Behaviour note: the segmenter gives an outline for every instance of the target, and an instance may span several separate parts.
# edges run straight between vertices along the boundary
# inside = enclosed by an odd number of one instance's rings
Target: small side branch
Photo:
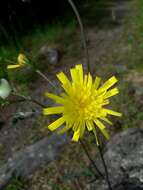
[[[36,100],[35,99],[28,96],[28,97],[18,93],[15,92],[11,93],[15,96],[19,97],[26,101],[30,101],[34,103],[43,108],[46,106],[44,105],[40,102]],[[21,101],[22,101],[22,100],[21,99]]]
[[[48,79],[41,71],[37,69],[36,72],[38,74],[44,79],[56,90],[57,90],[55,85],[51,82],[52,81]]]

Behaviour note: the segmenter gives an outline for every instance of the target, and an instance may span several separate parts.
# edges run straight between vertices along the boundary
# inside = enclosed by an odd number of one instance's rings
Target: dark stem
[[[45,105],[44,105],[40,102],[32,98],[31,97],[30,101],[38,105],[43,108],[45,108]]]
[[[8,101],[8,105],[14,104],[17,103],[24,102],[25,100],[26,99],[22,99],[18,100]]]
[[[108,186],[109,190],[112,190],[111,183],[110,182],[109,175],[106,163],[105,162],[102,150],[100,143],[100,139],[99,138],[98,133],[97,133],[99,144],[99,146],[97,146],[99,151],[102,163],[105,171],[106,179]]]
[[[91,71],[90,67],[89,54],[88,50],[87,43],[84,30],[83,24],[79,13],[73,1],[72,0],[68,0],[68,1],[72,8],[76,16],[80,27],[82,39],[83,46],[85,51],[86,60],[87,62],[87,67],[89,73]]]
[[[44,105],[38,101],[33,98],[25,96],[21,94],[13,92],[12,94],[15,96],[19,97],[26,101],[30,101],[34,103],[43,108],[46,106]],[[21,101],[22,101],[22,100],[21,99]]]
[[[98,173],[100,177],[101,176],[104,180],[104,176],[100,171],[93,160],[92,159],[85,145],[82,140],[79,140],[80,143],[85,153],[93,166]],[[95,176],[96,178],[96,175]]]

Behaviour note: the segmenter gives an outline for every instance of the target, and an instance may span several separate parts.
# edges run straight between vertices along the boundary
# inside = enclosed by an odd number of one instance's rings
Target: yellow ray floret
[[[83,74],[83,69],[82,65],[76,65],[75,68],[70,69],[71,79],[70,81],[67,76],[62,72],[57,75],[57,76],[61,83],[62,88],[64,89],[64,93],[59,96],[51,93],[46,93],[46,96],[51,99],[58,104],[56,107],[47,108],[43,109],[43,115],[59,114],[62,116],[47,127],[52,131],[55,130],[63,125],[59,132],[63,133],[72,128],[73,134],[72,140],[77,141],[82,137],[86,129],[93,132],[95,134],[97,145],[99,145],[98,139],[96,133],[96,128],[99,128],[99,130],[103,135],[107,139],[109,139],[109,135],[106,129],[106,127],[102,122],[106,122],[112,126],[112,122],[107,118],[108,115],[119,116],[123,115],[121,113],[108,109],[106,106],[110,103],[109,98],[119,93],[119,91],[116,87],[112,87],[118,82],[115,76],[114,76],[109,79],[102,85],[100,85],[101,78],[96,77],[94,81],[90,73],[86,75]]]
[[[21,65],[20,64],[17,64],[13,65],[9,65],[8,64],[7,69],[13,69],[21,67]]]
[[[64,107],[62,106],[57,106],[59,107],[55,107],[47,108],[43,109],[43,113],[44,115],[57,114],[62,113],[64,111]]]
[[[25,64],[26,64],[28,60],[26,56],[24,54],[20,53],[17,58],[17,63],[12,65],[8,65],[7,68],[8,69],[14,69],[25,66]]]

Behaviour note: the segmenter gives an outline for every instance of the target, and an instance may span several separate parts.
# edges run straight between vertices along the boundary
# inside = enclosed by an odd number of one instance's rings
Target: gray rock
[[[14,173],[16,176],[27,177],[40,167],[41,167],[56,159],[57,157],[63,149],[65,144],[68,142],[69,142],[69,138],[65,135],[67,134],[61,135],[59,135],[55,134],[48,138],[49,137],[47,137],[32,145],[27,147],[24,149],[19,151],[12,156],[14,157],[9,158],[7,162],[0,168],[0,189],[3,189],[11,178]]]
[[[104,156],[108,169],[109,175],[113,190],[115,189],[118,190],[143,190],[143,129],[139,128],[131,128],[118,134],[113,137],[107,145],[106,148],[107,149],[104,154]],[[91,184],[89,189],[92,190],[96,189],[97,190],[108,190],[107,184],[104,180],[98,179],[98,180]],[[104,174],[104,170],[100,161],[99,157],[96,159],[96,163],[99,167]]]
[[[46,61],[52,65],[57,65],[60,59],[60,54],[59,50],[55,49],[57,48],[52,48],[47,45],[43,45],[40,49],[39,53],[39,57],[41,57],[46,60]]]

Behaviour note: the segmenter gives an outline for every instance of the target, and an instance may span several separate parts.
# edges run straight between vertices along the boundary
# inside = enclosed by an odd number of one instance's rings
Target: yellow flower
[[[72,140],[77,141],[82,137],[86,128],[89,131],[93,131],[96,137],[96,141],[98,145],[98,140],[96,134],[96,128],[97,126],[107,140],[109,139],[109,135],[104,124],[101,122],[104,121],[110,124],[113,124],[107,117],[108,115],[121,116],[121,113],[117,112],[111,110],[104,107],[109,104],[109,97],[116,95],[119,92],[117,88],[111,88],[117,81],[115,75],[108,80],[100,87],[100,78],[96,77],[94,81],[90,73],[87,75],[83,73],[83,69],[82,65],[76,65],[74,69],[70,69],[70,72],[72,81],[69,80],[66,75],[62,72],[57,75],[57,76],[61,83],[62,88],[64,89],[64,93],[59,96],[47,92],[45,95],[53,100],[58,104],[57,106],[43,109],[43,115],[57,114],[61,114],[61,117],[49,125],[48,127],[52,132],[61,126],[61,125],[66,124],[60,131],[60,133],[64,133],[71,128],[74,134]]]
[[[24,67],[28,61],[27,57],[23,54],[21,53],[20,53],[17,58],[17,63],[13,65],[9,65],[8,64],[7,69],[13,69],[21,67]]]

